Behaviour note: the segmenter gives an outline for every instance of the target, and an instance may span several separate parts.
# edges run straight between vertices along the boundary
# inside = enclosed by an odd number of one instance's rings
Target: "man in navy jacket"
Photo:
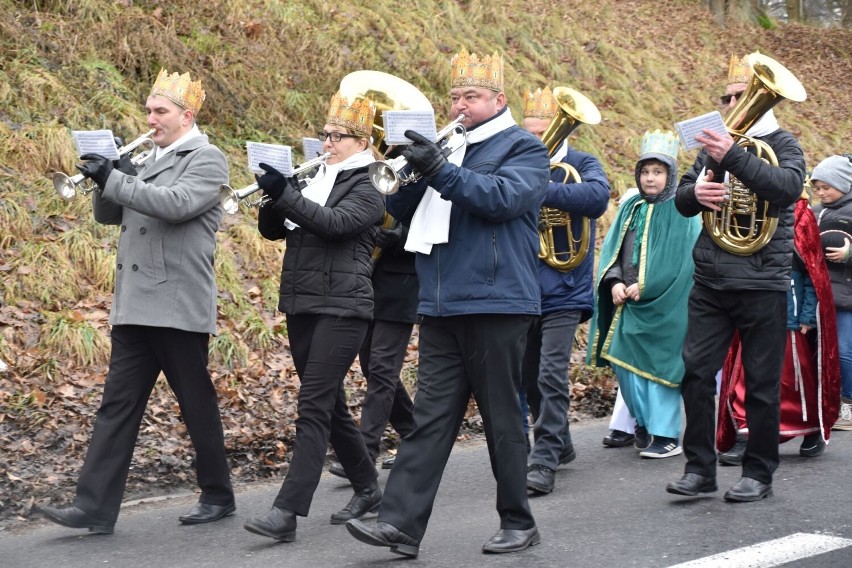
[[[415,430],[403,440],[388,480],[377,524],[349,521],[346,528],[359,540],[408,556],[417,556],[439,483],[472,393],[480,409],[493,472],[497,482],[497,505],[501,528],[483,547],[483,553],[517,552],[541,541],[530,510],[526,488],[526,448],[518,396],[526,337],[541,307],[537,270],[537,217],[547,187],[548,155],[541,141],[514,124],[503,91],[502,58],[497,54],[480,59],[464,50],[452,59],[451,117],[465,116],[466,145],[446,158],[440,146],[411,131],[405,135],[414,141],[402,154],[423,179],[387,199],[388,211],[410,228],[406,248],[417,252],[416,265],[420,288],[418,312],[420,316],[418,389],[414,405]]]

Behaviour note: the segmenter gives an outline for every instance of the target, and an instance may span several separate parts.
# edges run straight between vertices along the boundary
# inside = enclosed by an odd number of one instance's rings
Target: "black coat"
[[[400,239],[396,246],[384,248],[375,266],[373,277],[373,283],[375,300],[374,319],[394,322],[415,324],[417,319],[419,288],[415,265],[416,254],[403,250],[408,231],[404,230]]]
[[[719,165],[741,181],[760,198],[768,201],[778,217],[778,226],[769,243],[757,252],[747,256],[732,254],[717,246],[704,227],[693,250],[695,265],[694,282],[718,290],[763,290],[786,291],[789,286],[793,249],[794,206],[802,192],[805,173],[805,163],[802,150],[796,138],[786,131],[780,129],[760,139],[770,145],[778,160],[778,167],[774,167],[739,146],[732,146]],[[682,215],[690,217],[706,210],[695,198],[694,185],[708,157],[702,149],[689,171],[681,178],[676,196],[676,207]]]
[[[258,219],[259,232],[266,238],[272,240],[287,239],[280,285],[279,311],[289,314],[320,314],[367,319],[372,318],[374,305],[371,278],[371,258],[377,227],[384,215],[384,200],[369,181],[366,167],[339,172],[332,190],[324,206],[304,198],[300,192],[287,188],[276,202],[261,208]],[[286,229],[283,223],[285,217],[300,226],[292,230]]]

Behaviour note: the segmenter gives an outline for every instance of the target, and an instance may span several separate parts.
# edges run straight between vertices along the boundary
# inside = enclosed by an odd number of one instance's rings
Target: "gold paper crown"
[[[375,105],[370,99],[359,97],[350,102],[338,92],[332,98],[326,120],[328,124],[339,126],[348,129],[354,133],[365,138],[370,138],[375,114]]]
[[[728,80],[728,84],[741,83],[747,83],[750,81],[752,74],[752,69],[747,60],[748,54],[741,59],[738,59],[737,56],[732,54],[729,63]]]
[[[452,88],[469,86],[482,87],[499,92],[503,92],[503,60],[501,55],[495,51],[493,55],[487,55],[481,61],[476,54],[469,54],[464,47],[460,52],[452,57],[451,62]]]
[[[183,108],[192,111],[196,114],[199,112],[205,99],[206,95],[200,80],[192,82],[189,73],[185,73],[181,76],[176,72],[169,75],[166,69],[162,68],[159,73],[150,93],[150,96],[161,96],[166,98]]]
[[[641,140],[640,153],[640,157],[651,153],[669,156],[676,160],[679,147],[679,141],[676,135],[671,131],[665,131],[655,130],[654,132],[646,131]]]
[[[547,87],[543,90],[539,88],[534,92],[528,91],[525,97],[523,118],[534,118],[551,119],[556,116],[559,107],[551,89]]]

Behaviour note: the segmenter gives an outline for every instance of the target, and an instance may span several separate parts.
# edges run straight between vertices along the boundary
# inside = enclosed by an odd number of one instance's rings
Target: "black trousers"
[[[386,484],[379,520],[389,523],[416,539],[421,539],[425,531],[442,475],[472,394],[478,405],[485,431],[492,471],[497,483],[496,507],[500,517],[500,527],[506,529],[528,529],[536,526],[529,507],[526,485],[526,443],[522,425],[518,391],[520,386],[522,361],[528,332],[534,316],[477,314],[454,317],[424,317],[420,325],[418,390],[414,406],[415,429],[403,440]]]
[[[367,334],[359,355],[362,370],[367,380],[367,389],[362,407],[360,429],[370,456],[374,462],[379,454],[382,436],[389,421],[400,437],[405,437],[414,429],[413,410],[413,403],[400,378],[400,374],[413,328],[413,324],[379,320],[375,320],[370,323]]]
[[[742,465],[742,475],[769,484],[779,461],[778,445],[779,429],[780,379],[786,345],[786,293],[774,291],[718,291],[696,284],[691,291],[688,304],[689,321],[683,351],[685,370],[682,388],[686,417],[683,445],[687,463],[684,471],[712,477],[716,474],[715,429],[715,375],[722,366],[735,330],[739,333],[742,343],[742,360],[744,371],[746,394],[745,400],[749,437]]]
[[[364,339],[368,324],[367,320],[326,315],[287,315],[287,327],[294,364],[301,382],[297,405],[296,434],[289,471],[274,502],[274,506],[289,510],[301,516],[308,516],[313,495],[321,477],[329,440],[355,491],[365,489],[378,478],[374,463],[369,457],[362,437],[348,409],[344,387],[344,379]]]
[[[77,484],[75,506],[104,521],[113,522],[117,519],[138,432],[150,394],[162,370],[178,402],[182,417],[196,452],[197,482],[202,491],[200,502],[225,506],[234,502],[216,393],[207,369],[209,335],[168,328],[116,324],[111,331],[111,353],[109,369],[89,448]]]

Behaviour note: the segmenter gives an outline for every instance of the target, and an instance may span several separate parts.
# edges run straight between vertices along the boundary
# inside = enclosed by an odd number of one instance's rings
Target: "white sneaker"
[[[659,436],[652,436],[652,442],[647,448],[639,453],[640,456],[646,458],[666,458],[682,454],[683,450],[679,444],[679,440],[675,438],[670,438]]]
[[[833,426],[831,430],[844,431],[852,431],[852,402],[847,402],[848,399],[842,399],[840,410],[839,417]]]

